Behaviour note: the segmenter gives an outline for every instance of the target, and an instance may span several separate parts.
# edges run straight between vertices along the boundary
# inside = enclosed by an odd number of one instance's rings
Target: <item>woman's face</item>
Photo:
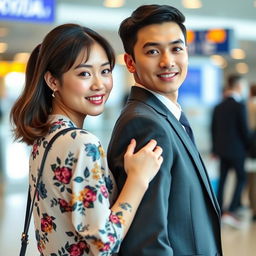
[[[103,112],[105,103],[108,98],[111,91],[113,82],[110,64],[105,51],[98,43],[94,43],[91,48],[89,58],[87,59],[86,51],[82,50],[78,56],[74,64],[62,77],[62,81],[57,81],[58,85],[57,87],[55,100],[53,102],[53,114],[65,114],[74,121],[82,122],[87,115],[95,116],[100,114]]]

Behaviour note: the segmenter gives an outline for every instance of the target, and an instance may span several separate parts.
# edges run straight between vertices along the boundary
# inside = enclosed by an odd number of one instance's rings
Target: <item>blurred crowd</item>
[[[249,208],[251,215],[251,221],[256,222],[256,83],[250,84],[248,97],[245,97],[245,89],[248,88],[246,81],[241,75],[233,74],[228,77],[223,90],[223,96],[221,102],[217,104],[213,110],[211,125],[212,155],[219,159],[219,176],[217,192],[217,197],[222,213],[222,223],[236,228],[241,228],[243,224],[243,211],[247,208],[243,201],[244,194],[246,193],[249,203]],[[232,170],[235,175],[235,179],[233,191],[229,205],[224,205],[225,191],[228,175]]]

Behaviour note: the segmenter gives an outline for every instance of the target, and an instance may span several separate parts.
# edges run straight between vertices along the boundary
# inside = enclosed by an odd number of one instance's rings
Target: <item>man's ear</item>
[[[52,91],[57,91],[58,87],[58,80],[52,75],[50,71],[47,71],[44,76],[44,79],[47,84]]]
[[[132,56],[126,53],[124,55],[124,60],[126,64],[127,68],[130,73],[134,73],[136,72],[135,63]]]

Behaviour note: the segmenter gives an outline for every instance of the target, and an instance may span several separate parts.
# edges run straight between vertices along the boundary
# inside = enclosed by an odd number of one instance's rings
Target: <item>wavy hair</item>
[[[96,32],[86,27],[81,26],[77,24],[64,24],[55,28],[48,33],[41,44],[35,47],[27,63],[25,85],[22,93],[12,107],[10,115],[10,120],[13,126],[13,131],[15,140],[21,141],[26,143],[31,146],[35,140],[47,134],[50,126],[49,118],[48,118],[52,110],[52,91],[47,85],[44,79],[44,75],[49,70],[53,76],[61,81],[63,74],[71,68],[80,52],[85,48],[87,53],[87,58],[89,57],[91,47],[95,41],[102,46],[106,53],[109,61],[111,69],[113,69],[115,64],[115,56],[112,48],[105,38],[104,38]]]

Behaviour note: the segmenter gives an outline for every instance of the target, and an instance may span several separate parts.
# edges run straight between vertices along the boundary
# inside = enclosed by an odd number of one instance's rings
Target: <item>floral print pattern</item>
[[[116,186],[111,173],[108,169],[105,153],[98,139],[93,135],[84,130],[72,130],[61,136],[56,140],[48,154],[43,172],[42,178],[39,184],[33,215],[34,217],[37,246],[41,256],[89,256],[93,255],[108,256],[118,251],[120,246],[124,222],[122,218],[122,212],[115,213],[111,212],[110,208],[116,197]],[[58,115],[54,115],[52,125],[47,136],[36,141],[32,148],[30,160],[30,180],[31,194],[33,195],[37,178],[38,171],[44,150],[50,139],[58,132],[62,129],[75,126],[68,118]]]

